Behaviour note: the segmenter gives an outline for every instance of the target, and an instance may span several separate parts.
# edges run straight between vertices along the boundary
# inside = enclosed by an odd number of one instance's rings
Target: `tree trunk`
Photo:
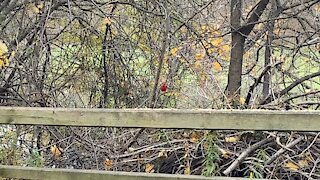
[[[239,98],[240,92],[241,83],[242,65],[243,58],[244,46],[245,37],[238,31],[237,31],[241,26],[241,16],[242,4],[242,0],[231,0],[231,14],[230,18],[232,34],[231,47],[231,56],[228,77],[228,94],[229,102],[234,105],[237,104]]]
[[[274,38],[273,36],[273,32],[274,28],[275,20],[273,20],[269,22],[267,27],[268,29],[267,36],[267,40],[265,50],[265,67],[267,67],[271,62],[271,48],[272,42]],[[263,81],[263,99],[266,99],[268,96],[270,92],[271,78],[270,70],[269,70],[265,73]],[[273,0],[272,3],[272,14],[270,18],[274,18],[278,16],[279,13],[277,13],[277,5],[275,1],[276,0]]]
[[[244,45],[246,38],[250,33],[266,8],[266,7],[270,0],[260,0],[254,8],[246,22],[245,25],[241,26],[242,4],[242,0],[231,0],[231,16],[230,18],[232,35],[231,44],[231,50],[230,63],[228,77],[228,86],[227,93],[229,102],[233,107],[237,107],[239,104],[241,88],[242,65],[243,59],[244,49]]]
[[[265,65],[263,66],[267,67],[271,62],[271,43],[273,39],[272,35],[273,37],[272,31],[273,27],[269,26],[270,29],[268,30],[267,39],[265,50]],[[263,99],[265,99],[269,94],[271,80],[270,77],[270,70],[269,70],[265,73],[263,81]]]

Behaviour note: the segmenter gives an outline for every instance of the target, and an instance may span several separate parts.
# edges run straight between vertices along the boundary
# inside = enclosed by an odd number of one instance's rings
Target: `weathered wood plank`
[[[277,111],[255,110],[187,110],[165,109],[77,109],[51,108],[34,108],[0,107],[0,124],[31,125],[47,125],[86,126],[97,126],[120,127],[134,127],[157,128],[173,128],[196,129],[213,129],[217,130],[230,129],[236,129],[241,130],[245,129],[252,130],[281,130],[304,131],[320,131],[320,111]]]
[[[120,172],[107,171],[87,170],[62,169],[38,168],[27,167],[7,166],[0,166],[0,177],[9,178],[37,179],[46,180],[244,180],[245,178],[218,177],[206,177],[202,176],[182,175],[156,174],[144,173]]]

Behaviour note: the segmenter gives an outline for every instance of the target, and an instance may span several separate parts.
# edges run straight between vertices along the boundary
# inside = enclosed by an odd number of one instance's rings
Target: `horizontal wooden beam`
[[[246,178],[216,177],[210,177],[187,175],[180,175],[160,174],[124,172],[105,171],[91,170],[86,170],[64,169],[40,168],[25,167],[9,166],[4,166],[0,165],[0,177],[4,178],[31,179],[56,180],[243,180]]]
[[[57,108],[35,108],[13,107],[0,107],[0,124],[23,125],[43,125],[66,126],[91,126],[95,127],[99,126],[112,127],[133,127],[156,128],[174,128],[191,129],[236,130],[280,130],[303,131],[320,131],[320,111],[278,111],[256,110],[189,110],[167,109],[79,109]]]

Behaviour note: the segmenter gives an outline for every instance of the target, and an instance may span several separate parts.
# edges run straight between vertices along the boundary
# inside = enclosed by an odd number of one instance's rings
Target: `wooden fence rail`
[[[23,167],[9,166],[0,166],[0,177],[4,177],[29,179],[52,180],[244,180],[247,178],[234,178],[230,179],[230,177],[209,177],[189,175],[177,175],[163,174],[153,173],[155,174],[147,173],[118,172],[109,171],[87,170],[64,169],[42,168]]]
[[[228,130],[270,130],[293,131],[320,131],[320,111],[276,111],[254,110],[187,110],[165,109],[73,109],[51,108],[36,108],[0,107],[0,124],[19,125],[41,125],[64,126],[120,127],[162,128],[197,129]],[[4,166],[0,166],[0,177],[32,179],[49,179],[70,180],[77,179],[82,180],[87,179],[130,180],[179,180],[203,180],[207,179],[218,180],[239,180],[245,178],[215,177],[189,176],[181,175],[150,174],[146,173],[115,172],[88,170],[79,170],[61,169],[39,168]]]
[[[0,107],[0,124],[23,125],[43,125],[66,126],[89,126],[122,127],[167,128],[194,129],[229,130],[265,130],[320,131],[320,111],[276,111],[254,110],[190,110],[156,109],[74,109],[52,108],[34,108]]]

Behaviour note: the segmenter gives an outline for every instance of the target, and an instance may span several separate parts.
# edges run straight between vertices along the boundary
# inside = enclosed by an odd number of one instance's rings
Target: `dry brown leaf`
[[[63,151],[63,149],[58,147],[55,145],[53,146],[51,146],[51,152],[55,158],[59,158],[61,155]]]
[[[49,145],[50,141],[50,134],[46,133],[45,132],[42,136],[41,141],[42,145],[47,146]]]
[[[195,55],[195,60],[198,61],[202,60],[205,56],[205,54],[203,53],[199,53]]]
[[[128,150],[130,152],[132,152],[136,150],[132,147],[129,147]]]
[[[163,158],[164,159],[168,157],[167,152],[166,150],[161,150],[158,155],[159,158]]]
[[[154,170],[154,165],[150,163],[147,163],[145,166],[145,172],[148,173],[152,173],[156,170]]]
[[[292,162],[289,162],[284,165],[284,166],[289,169],[292,170],[297,171],[299,168],[299,166]]]
[[[198,133],[194,132],[192,132],[190,136],[190,142],[197,143],[199,142],[200,137]]]
[[[113,161],[109,159],[106,159],[104,162],[104,166],[106,170],[111,170],[113,166]]]
[[[229,136],[231,137],[227,137],[225,138],[225,142],[234,143],[238,142],[240,139],[240,137],[238,136]]]
[[[221,154],[224,159],[229,159],[231,154],[231,153],[221,148],[219,148],[219,150]]]
[[[110,26],[112,22],[111,18],[109,17],[105,17],[103,20],[103,24],[105,25],[109,25]]]
[[[195,69],[200,70],[202,69],[202,65],[200,61],[196,61],[194,64]]]
[[[298,161],[298,164],[301,168],[306,167],[309,165],[309,160],[307,159],[302,159]]]

